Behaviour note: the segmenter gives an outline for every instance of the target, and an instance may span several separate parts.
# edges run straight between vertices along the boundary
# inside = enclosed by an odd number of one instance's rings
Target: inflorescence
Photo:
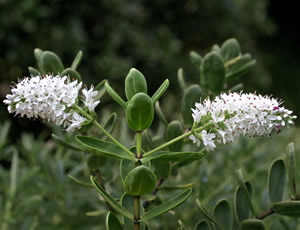
[[[196,108],[192,109],[194,122],[193,129],[193,134],[189,138],[200,147],[201,141],[207,150],[207,151],[211,151],[215,149],[217,143],[225,143],[232,142],[241,136],[253,137],[260,136],[270,136],[274,132],[279,133],[282,127],[294,124],[293,120],[298,117],[292,115],[292,111],[280,106],[281,102],[269,96],[264,96],[260,95],[243,93],[224,93],[217,97],[212,101],[209,99],[204,100],[203,103],[195,103]],[[207,127],[197,132],[195,130],[199,127],[205,125]]]
[[[61,77],[61,76],[46,75],[44,76],[37,76],[27,77],[20,81],[12,88],[11,93],[6,96],[4,103],[8,105],[8,109],[9,113],[14,113],[23,117],[25,116],[29,118],[38,118],[63,126],[69,133],[81,127],[87,119],[83,117],[74,109],[74,105],[78,105],[78,96],[83,82],[72,81],[66,76]],[[98,92],[93,90],[93,86],[88,90],[83,88],[82,93],[84,97],[83,103],[85,107],[90,112],[94,111],[95,107],[101,102],[94,100]]]

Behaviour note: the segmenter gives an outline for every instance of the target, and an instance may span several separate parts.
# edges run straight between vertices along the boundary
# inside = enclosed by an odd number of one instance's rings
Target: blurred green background
[[[169,119],[174,119],[174,112],[179,111],[178,98],[177,68],[184,67],[187,81],[194,82],[198,80],[198,72],[189,60],[189,51],[194,50],[203,55],[208,52],[214,43],[222,44],[228,38],[235,37],[240,42],[242,51],[251,53],[257,61],[256,67],[242,78],[246,92],[257,92],[263,94],[271,94],[285,101],[285,107],[295,111],[296,115],[300,116],[300,75],[300,51],[296,3],[266,0],[189,0],[185,1],[149,0],[134,1],[113,0],[65,1],[53,0],[0,0],[0,96],[1,102],[10,90],[11,82],[28,75],[27,67],[36,63],[33,53],[34,47],[53,51],[61,57],[64,63],[70,65],[78,50],[82,50],[84,54],[82,62],[78,69],[86,85],[95,84],[106,78],[115,89],[124,96],[123,87],[125,77],[132,66],[139,69],[147,79],[150,95],[155,91],[166,77],[170,79],[170,88],[162,99],[161,104]],[[18,117],[8,113],[5,105],[0,102],[0,215],[7,202],[6,191],[10,190],[10,181],[13,153],[19,153],[18,189],[12,210],[13,220],[9,229],[31,230],[36,229],[102,229],[104,217],[86,217],[85,212],[105,209],[105,204],[97,199],[93,191],[80,187],[67,178],[67,174],[75,175],[86,181],[90,172],[85,165],[86,155],[58,147],[49,136],[55,128],[51,129],[40,122]],[[198,184],[195,188],[194,197],[177,210],[189,210],[179,216],[191,226],[197,222],[199,214],[193,205],[194,199],[199,194],[204,197],[208,194],[212,194],[206,200],[206,205],[213,203],[220,197],[230,197],[235,189],[233,171],[242,167],[248,179],[255,181],[259,196],[255,196],[255,203],[263,210],[270,205],[265,198],[266,177],[269,165],[275,157],[280,155],[291,140],[300,140],[299,130],[295,129],[277,136],[271,140],[242,140],[232,145],[223,147],[204,161],[198,162],[182,170],[180,176],[173,175],[172,180],[173,184],[193,181]],[[119,162],[110,160],[104,171],[104,177],[108,191],[119,198],[120,180],[117,170]],[[167,214],[152,222],[152,229],[159,229],[159,226],[169,226],[172,230],[178,227],[176,215]],[[297,219],[269,219],[270,226],[274,221],[272,229],[296,229]],[[115,109],[108,97],[104,97],[98,109],[102,117],[107,118],[108,110],[103,108]],[[219,187],[226,179],[234,183],[218,194],[213,194],[209,188]],[[285,221],[290,223],[290,228],[284,228],[278,224]],[[120,133],[122,142],[127,140],[130,135]],[[2,123],[7,119],[11,121],[9,129],[9,123]],[[296,144],[296,153],[300,148]]]

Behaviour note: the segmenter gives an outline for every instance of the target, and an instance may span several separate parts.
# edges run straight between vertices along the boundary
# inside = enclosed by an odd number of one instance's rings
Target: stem
[[[241,56],[238,56],[226,62],[224,65],[225,68],[228,68],[232,65],[238,62],[241,58]]]
[[[260,219],[261,220],[269,216],[270,214],[271,216],[274,212],[272,208],[269,209],[261,214],[256,216],[256,219]]]
[[[101,130],[107,137],[111,139],[112,143],[113,142],[129,154],[134,157],[136,156],[123,145],[117,140],[108,132],[90,115],[77,105],[75,105],[74,108],[80,112],[83,115],[90,120],[92,120],[95,126]]]
[[[140,220],[139,222],[140,218],[140,196],[135,196],[133,197],[134,201],[134,230],[140,230]]]
[[[144,157],[146,157],[157,151],[166,147],[178,141],[191,135],[193,131],[189,131],[171,140],[170,141],[163,144],[152,150],[147,152],[147,153],[144,154]],[[210,122],[206,124],[205,125],[195,129],[194,131],[197,132],[201,131],[208,127],[208,126],[212,125],[212,122]]]
[[[95,177],[95,178],[98,184],[105,190],[106,190],[101,176],[100,170],[96,170],[94,171]],[[105,200],[105,202],[107,206],[110,211],[114,211],[114,210],[111,205],[107,202]]]
[[[136,156],[138,159],[142,157],[141,149],[142,145],[142,132],[136,132]]]

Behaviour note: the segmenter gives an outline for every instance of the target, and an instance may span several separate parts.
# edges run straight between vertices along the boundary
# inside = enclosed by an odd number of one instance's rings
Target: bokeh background
[[[9,230],[57,229],[58,230],[89,229],[93,230],[104,229],[104,216],[96,217],[86,217],[85,212],[105,209],[105,204],[97,199],[94,192],[80,187],[67,178],[68,174],[75,175],[86,181],[90,173],[86,165],[86,159],[81,153],[69,151],[55,144],[51,137],[51,132],[62,133],[60,129],[52,127],[39,121],[16,117],[8,112],[2,101],[10,90],[10,84],[29,74],[27,67],[36,65],[33,52],[35,48],[52,51],[58,54],[66,65],[71,65],[73,59],[79,50],[83,50],[83,59],[78,71],[87,85],[96,84],[104,79],[108,79],[110,83],[120,94],[124,96],[123,86],[125,78],[131,66],[139,69],[146,77],[151,95],[167,77],[170,81],[170,86],[166,94],[162,97],[161,104],[169,120],[176,118],[174,112],[179,110],[178,102],[182,96],[178,94],[177,71],[180,67],[184,68],[187,82],[198,81],[198,71],[189,59],[189,51],[194,50],[204,56],[214,44],[222,44],[226,39],[234,37],[240,42],[242,53],[250,52],[257,61],[256,67],[243,77],[244,91],[273,95],[285,101],[285,107],[294,111],[300,118],[300,56],[298,14],[298,9],[294,1],[264,0],[136,0],[127,1],[121,0],[0,0],[0,175],[0,220],[5,209],[8,199],[6,191],[10,191],[12,169],[14,164],[13,155],[19,154],[18,186],[11,210],[12,219]],[[263,210],[269,207],[265,186],[268,167],[275,157],[280,155],[290,141],[300,140],[300,130],[295,129],[276,136],[271,140],[242,140],[232,145],[226,146],[202,161],[183,169],[180,177],[173,175],[173,182],[184,183],[192,181],[201,185],[194,188],[194,197],[201,196],[209,204],[225,196],[231,200],[236,184],[234,171],[243,166],[246,178],[255,181],[257,195],[254,202]],[[119,162],[110,160],[104,170],[103,177],[107,181],[106,188],[116,197],[120,197],[120,182],[118,168]],[[199,213],[192,198],[181,207],[181,218],[191,226],[198,221]],[[152,222],[152,229],[174,229],[178,227],[176,216],[167,214]],[[273,230],[296,229],[297,219],[280,219],[272,216],[268,221]],[[110,108],[115,108],[107,95],[97,108],[101,119],[107,117]],[[233,183],[216,194],[213,188],[217,188],[224,181]],[[127,133],[119,133],[120,139],[124,142],[129,138]],[[299,152],[300,148],[298,143],[295,150]],[[296,178],[300,178],[298,170]],[[296,163],[300,163],[299,156]],[[168,196],[162,193],[163,198]]]

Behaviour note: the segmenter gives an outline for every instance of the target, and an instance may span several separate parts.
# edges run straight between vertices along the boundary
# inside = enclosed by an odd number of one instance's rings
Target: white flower
[[[241,93],[224,93],[217,97],[212,102],[208,99],[204,100],[203,103],[195,103],[195,109],[192,109],[194,121],[199,127],[208,123],[212,124],[206,130],[202,130],[201,134],[196,136],[192,135],[189,137],[200,146],[200,140],[196,140],[200,137],[207,150],[213,150],[215,147],[215,142],[222,143],[232,142],[241,135],[250,137],[261,136],[269,136],[274,132],[280,132],[281,127],[287,126],[291,125],[296,117],[291,115],[292,111],[288,110],[283,107],[279,107],[281,102],[271,97],[252,94]],[[206,117],[207,119],[201,120],[202,117]]]
[[[94,92],[93,88],[92,86],[89,90],[85,89],[82,90],[82,92],[85,98],[85,100],[83,101],[86,107],[88,107],[89,111],[94,111],[95,107],[100,103],[100,100],[96,101],[94,101],[94,99],[97,95],[98,93],[99,92],[95,90]]]
[[[81,117],[78,113],[74,112],[71,119],[69,120],[70,124],[68,128],[65,130],[68,132],[73,132],[76,128],[80,128],[82,125],[82,123],[86,121],[86,118]]]
[[[82,83],[78,83],[77,80],[71,82],[69,78],[65,76],[64,77],[58,76],[47,75],[45,76],[34,76],[25,78],[13,87],[10,94],[7,95],[4,103],[8,105],[8,111],[22,117],[25,116],[29,118],[40,118],[64,127],[70,127],[66,130],[74,130],[74,127],[78,128],[82,121],[79,117],[79,115],[73,111],[72,106],[75,105]]]

